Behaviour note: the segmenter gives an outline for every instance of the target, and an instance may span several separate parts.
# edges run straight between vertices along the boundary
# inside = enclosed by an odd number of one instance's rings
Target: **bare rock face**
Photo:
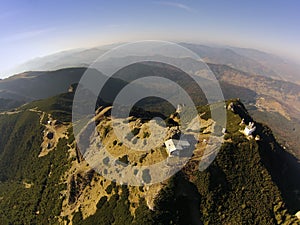
[[[181,131],[180,131],[179,127],[170,127],[167,132],[167,139],[178,139],[180,136]]]
[[[43,141],[41,145],[41,151],[38,157],[42,157],[45,156],[51,151],[55,149],[60,139],[64,138],[68,138],[68,134],[67,130],[69,126],[69,125],[63,123],[57,120],[53,120],[53,119],[50,114],[48,115],[43,114],[43,117],[41,118],[41,125],[45,127],[44,131],[43,132]],[[44,118],[44,116],[48,116],[46,124],[43,124],[42,122]]]
[[[92,179],[94,175],[94,170],[88,170],[88,171],[80,173],[75,174],[71,176],[71,178],[69,182],[69,196],[68,203],[71,204],[75,203],[78,198],[81,194],[84,188],[91,183]]]

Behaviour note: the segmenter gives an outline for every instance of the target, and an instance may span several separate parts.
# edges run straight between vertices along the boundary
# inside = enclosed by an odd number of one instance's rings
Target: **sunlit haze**
[[[153,39],[225,45],[231,45],[241,47],[254,48],[276,54],[300,63],[300,47],[299,43],[300,37],[300,1],[247,1],[233,0],[225,1],[221,0],[203,1],[140,1],[136,0],[130,1],[88,1],[58,0],[44,1],[40,0],[8,1],[2,0],[0,10],[0,23],[1,29],[0,44],[1,48],[0,77],[6,77],[9,70],[15,66],[33,58],[43,56],[64,50],[97,46],[117,42],[132,41],[148,39]]]

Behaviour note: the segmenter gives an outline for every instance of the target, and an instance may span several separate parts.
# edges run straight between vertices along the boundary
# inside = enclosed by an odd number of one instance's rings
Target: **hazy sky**
[[[14,66],[29,59],[68,49],[94,46],[116,42],[150,39],[158,39],[172,41],[207,42],[245,47],[252,47],[284,55],[300,62],[300,1],[294,0],[210,0],[161,1],[125,0],[86,1],[82,0],[0,0],[0,44],[1,48],[0,77],[5,75],[5,71]]]

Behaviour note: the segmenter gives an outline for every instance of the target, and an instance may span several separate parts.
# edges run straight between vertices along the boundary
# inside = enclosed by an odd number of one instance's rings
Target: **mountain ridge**
[[[264,52],[254,49],[250,49],[227,46],[224,47],[220,46],[213,46],[200,44],[186,43],[178,43],[178,44],[188,48],[204,59],[207,63],[225,64],[234,68],[242,70],[249,73],[254,74],[272,77],[277,79],[295,82],[299,84],[299,73],[300,69],[299,65],[269,53]],[[85,67],[92,64],[97,58],[114,47],[116,45],[108,45],[89,49],[74,50],[66,51],[37,59],[24,64],[19,69],[15,69],[13,73],[16,73],[31,70],[55,70],[70,67]]]
[[[266,120],[266,115],[273,115],[267,119],[277,136],[284,137],[281,143],[292,150],[296,155],[300,154],[297,148],[297,130],[300,129],[299,121],[300,115],[297,105],[300,87],[293,83],[275,80],[265,77],[256,75],[252,75],[225,65],[208,64],[211,70],[213,71],[220,83],[225,99],[234,98],[240,98],[247,106],[258,121],[262,121]],[[24,74],[14,76],[13,79],[5,79],[0,82],[0,95],[3,99],[2,102],[15,102],[12,107],[18,106],[27,102],[45,97],[49,97],[66,91],[71,84],[78,83],[87,68],[71,68],[54,71],[46,72],[29,73],[28,76],[33,76],[33,78],[23,78]],[[179,76],[172,76],[173,70],[166,67],[157,67],[154,65],[142,64],[140,65],[132,65],[124,68],[116,74],[119,81],[115,80],[111,84],[116,89],[115,92],[126,85],[130,81],[126,77],[130,72],[132,77],[136,76],[138,71],[155,76],[162,72],[170,75],[179,83],[184,84],[183,88],[189,91],[190,94],[195,97],[193,93],[194,86],[187,83],[184,79]],[[205,103],[205,97],[197,95],[195,99],[197,104],[201,104]],[[287,136],[282,129],[291,130],[291,135]],[[33,86],[30,82],[33,79],[38,84]],[[150,103],[143,101],[139,104],[145,105]],[[158,101],[155,107],[161,108]],[[161,88],[155,87],[159,93]],[[204,79],[198,82],[208,82]],[[6,110],[12,109],[6,105]],[[176,74],[179,74],[179,70],[175,70]],[[198,79],[198,74],[193,77]],[[53,86],[57,87],[55,89],[51,88]],[[6,86],[7,82],[10,86]],[[284,122],[278,123],[280,121]]]
[[[237,224],[241,223],[250,224],[256,223],[275,224],[296,224],[297,220],[293,215],[297,210],[299,196],[295,198],[293,188],[298,185],[283,177],[293,178],[298,175],[289,173],[289,168],[282,174],[278,169],[274,170],[273,165],[282,165],[283,157],[269,157],[271,152],[276,152],[278,148],[287,154],[276,142],[270,130],[256,123],[261,141],[249,140],[240,132],[240,122],[243,117],[246,123],[253,120],[239,101],[231,100],[226,104],[234,103],[233,111],[228,110],[228,124],[225,142],[216,159],[207,170],[201,172],[197,169],[198,161],[194,159],[183,170],[184,174],[180,173],[168,181],[162,186],[146,186],[142,188],[119,185],[104,179],[90,170],[85,161],[76,157],[76,145],[68,119],[64,118],[62,112],[70,118],[73,94],[72,92],[54,97],[49,109],[49,99],[41,100],[29,104],[12,114],[0,115],[1,134],[8,134],[2,137],[0,157],[1,177],[0,189],[2,193],[0,197],[1,223],[12,222],[16,224],[62,223],[77,224],[154,224],[167,224],[171,221],[176,224],[191,224],[210,223],[219,224],[230,223]],[[39,158],[41,142],[50,140],[45,133],[44,129],[54,129],[54,136],[61,132],[62,138],[50,149],[48,154]],[[192,204],[200,204],[196,211],[199,216],[195,217],[179,216],[192,211],[185,211],[191,206],[183,204],[188,198]],[[203,118],[208,119],[207,107],[202,106],[198,109]],[[266,188],[260,196],[251,192],[260,187]],[[176,188],[171,182],[178,182],[182,185],[180,189]],[[88,200],[92,193],[102,193],[96,197]],[[248,181],[252,182],[253,189],[244,189],[249,185]],[[104,122],[100,127],[100,134],[105,127]],[[113,214],[108,215],[106,211],[113,210]],[[233,198],[235,191],[240,198]],[[218,208],[218,204],[225,204],[223,208]],[[108,137],[102,136],[112,145]],[[149,204],[152,200],[154,205],[150,208]],[[17,139],[19,144],[14,146]],[[33,205],[28,207],[29,201]],[[274,205],[269,204],[274,201]],[[91,204],[91,208],[86,204]],[[187,192],[182,190],[191,190]]]

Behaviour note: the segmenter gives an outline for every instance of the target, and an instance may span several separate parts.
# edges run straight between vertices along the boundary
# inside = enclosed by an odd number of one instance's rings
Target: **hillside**
[[[253,91],[256,95],[250,102],[245,99],[243,95],[239,97],[247,104],[253,117],[260,122],[267,122],[274,132],[282,144],[300,158],[298,137],[300,116],[300,106],[299,102],[300,94],[300,86],[291,82],[281,81],[261,76],[249,74],[224,65],[209,64],[209,66],[220,82],[227,82],[233,85]],[[234,96],[238,98],[238,95]]]
[[[300,68],[299,64],[297,64],[287,59],[281,58],[278,56],[271,54],[266,53],[258,50],[245,48],[237,48],[231,47],[234,51],[241,55],[245,56],[254,60],[274,70],[282,80],[289,81],[299,84],[300,84],[299,80]]]
[[[298,112],[299,106],[298,104],[300,95],[300,86],[294,83],[276,80],[262,76],[257,75],[253,75],[243,72],[240,70],[234,69],[228,66],[212,64],[209,64],[209,66],[216,76],[218,80],[228,82],[230,82],[230,84],[240,86],[254,91],[261,96],[269,96],[280,102],[283,107],[288,107],[289,115],[293,117],[299,117],[300,113]]]
[[[73,68],[71,69],[63,69],[55,71],[26,72],[24,73],[15,75],[6,79],[0,80],[0,89],[1,91],[0,96],[3,96],[3,98],[12,99],[16,100],[29,101],[46,98],[65,92],[72,83],[78,83],[83,73],[85,72],[86,68]]]
[[[25,103],[24,101],[11,99],[1,98],[0,99],[0,111],[6,111],[12,109],[13,109]]]
[[[299,173],[299,164],[295,158],[282,149],[266,126],[256,123],[257,129],[255,135],[260,135],[260,140],[248,139],[239,131],[242,117],[247,122],[252,120],[241,102],[233,100],[233,108],[228,110],[228,122],[226,139],[214,162],[203,172],[198,170],[199,161],[202,157],[204,144],[202,142],[213,129],[213,124],[207,107],[198,107],[203,124],[203,132],[200,136],[200,144],[196,149],[192,158],[179,173],[162,183],[137,187],[117,184],[94,172],[77,149],[70,122],[73,93],[69,92],[52,98],[33,102],[17,109],[13,112],[0,115],[0,131],[2,139],[0,146],[0,224],[149,224],[180,224],[298,224],[297,219],[293,216],[299,209],[300,202],[298,190],[300,186],[297,177]],[[99,133],[103,142],[110,147],[113,154],[123,156],[126,151],[125,146],[115,141],[114,133],[109,129],[110,117],[106,112],[98,125]],[[123,159],[129,163],[149,163],[166,156],[165,147],[160,147],[142,156],[129,155]],[[134,134],[141,139],[148,139],[143,134],[147,121],[141,122],[136,113],[131,123],[140,126],[139,132]],[[176,123],[165,129],[173,129]]]
[[[300,158],[298,139],[298,132],[300,128],[300,115],[298,103],[300,86],[293,83],[272,79],[265,76],[253,75],[233,68],[225,65],[213,64],[208,64],[210,68],[214,73],[219,81],[225,99],[239,98],[246,104],[254,118],[259,121],[267,121],[269,125],[282,145]],[[0,94],[2,105],[1,110],[8,110],[27,102],[52,96],[64,92],[73,83],[77,83],[86,69],[84,68],[69,68],[55,71],[32,72],[23,73],[0,81]],[[148,76],[160,76],[160,74],[174,81],[187,91],[194,101],[196,105],[205,104],[207,100],[195,82],[194,82],[181,71],[170,66],[159,63],[140,63],[128,66],[116,73],[107,86],[107,90],[101,93],[106,95],[106,102],[112,102],[117,93],[129,82],[137,78]],[[160,113],[169,113],[173,108],[168,106],[161,100],[148,98],[139,102],[138,106],[146,107],[148,104],[148,109]],[[177,89],[172,89],[168,83],[161,83],[150,86],[142,84],[146,90],[154,90],[158,93],[169,93],[170,99],[176,95]],[[195,75],[193,78],[209,87],[210,83],[205,77],[199,76],[197,67],[194,61],[185,59],[185,62]],[[121,58],[116,62],[125,64],[129,59],[127,58]],[[95,70],[95,74],[99,74],[99,79],[103,79],[106,77]],[[209,93],[209,96],[213,98],[214,93]],[[177,59],[168,59],[172,61]],[[286,130],[291,132],[284,132]]]
[[[296,84],[289,82],[277,80],[264,76],[250,74],[225,65],[213,64],[207,64],[215,75],[219,82],[225,99],[240,98],[247,106],[250,110],[251,114],[257,120],[262,122],[267,120],[269,125],[275,133],[280,143],[298,157],[300,157],[298,138],[300,115],[299,107],[300,86]],[[117,72],[113,77],[129,82],[142,77],[151,76],[156,76],[160,77],[162,73],[164,77],[169,79],[182,86],[192,98],[196,105],[205,104],[207,101],[202,91],[198,86],[191,78],[186,76],[183,72],[168,65],[160,63],[140,63],[128,66]],[[153,86],[142,84],[144,88],[153,89],[158,93],[170,93],[170,99],[176,95],[177,90],[169,87],[168,83],[160,83]],[[196,75],[192,78],[205,85],[210,88],[211,82],[204,77]],[[161,102],[156,100],[151,102],[152,110],[156,108],[160,109],[162,105],[166,106]],[[194,62],[186,60],[186,62],[194,73],[198,70]],[[127,59],[125,58],[117,62],[124,65]],[[148,102],[142,101],[139,106],[145,106]],[[214,93],[208,93],[209,97],[213,99]],[[287,130],[291,131],[289,133],[285,132]]]
[[[67,68],[54,71],[25,72],[25,73],[15,75],[6,79],[0,80],[0,111],[12,109],[16,107],[20,106],[25,103],[29,103],[35,100],[43,99],[51,97],[65,92],[69,89],[71,85],[79,82],[82,76],[88,68]],[[105,88],[102,92],[102,97],[109,102],[112,101],[112,97],[116,95],[118,90],[122,89],[127,83],[119,79],[110,78],[107,82],[108,82]],[[98,81],[101,82],[107,78],[107,77],[98,71],[90,68],[89,75],[97,77]]]
[[[218,47],[211,47],[203,45],[199,45],[186,43],[182,43],[183,46],[191,50],[200,56],[205,62],[209,63],[225,65],[229,66],[233,68],[238,69],[251,74],[261,75],[273,78],[280,79],[280,77],[272,68],[264,65],[259,60],[255,60],[242,54],[237,53],[234,48]]]

